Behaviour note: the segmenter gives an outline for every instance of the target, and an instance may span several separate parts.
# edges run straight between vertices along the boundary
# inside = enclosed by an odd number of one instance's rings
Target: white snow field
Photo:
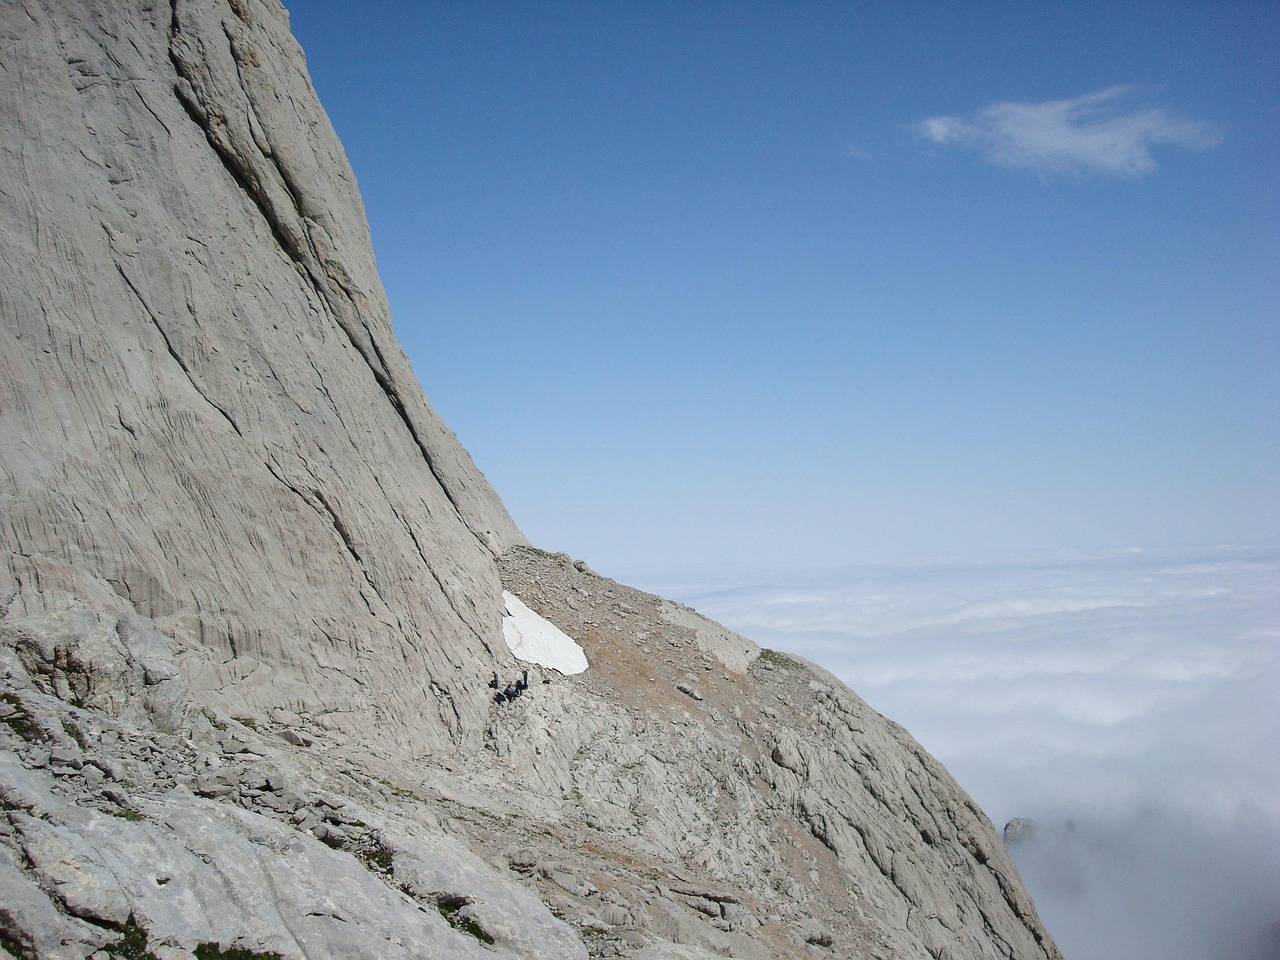
[[[505,607],[503,622],[503,633],[507,646],[518,659],[556,670],[565,675],[577,674],[587,670],[588,663],[585,653],[577,643],[551,623],[532,611],[518,597],[504,590],[503,595]]]

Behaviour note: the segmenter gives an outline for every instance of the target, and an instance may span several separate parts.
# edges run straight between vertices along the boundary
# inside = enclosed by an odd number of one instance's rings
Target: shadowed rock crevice
[[[160,319],[150,307],[122,264],[117,260],[116,266],[122,280],[137,300],[154,325],[163,342],[168,353],[187,378],[194,390],[211,406],[219,413],[237,435],[243,436],[242,432],[231,415],[208,394],[201,386],[183,358],[176,349],[173,342]],[[129,430],[131,434],[135,431]]]

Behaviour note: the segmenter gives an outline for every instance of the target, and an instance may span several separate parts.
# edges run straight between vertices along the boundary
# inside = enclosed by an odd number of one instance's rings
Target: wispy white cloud
[[[999,102],[982,108],[970,118],[937,115],[918,122],[913,128],[917,135],[934,143],[974,148],[991,161],[1009,167],[1068,173],[1089,171],[1131,176],[1147,173],[1156,167],[1150,148],[1157,145],[1173,145],[1191,149],[1206,149],[1221,140],[1216,128],[1204,121],[1180,118],[1160,108],[1132,105],[1137,93],[1133,86],[1119,85],[1073,99],[1035,103]]]

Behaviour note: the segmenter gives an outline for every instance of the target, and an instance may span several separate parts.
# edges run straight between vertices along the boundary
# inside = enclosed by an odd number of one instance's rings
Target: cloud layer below
[[[1156,167],[1150,148],[1157,145],[1174,145],[1190,149],[1206,149],[1220,140],[1210,123],[1179,118],[1157,107],[1125,107],[1136,96],[1133,86],[1115,86],[1077,98],[1036,103],[998,102],[982,108],[970,118],[937,115],[913,125],[915,134],[934,143],[972,148],[991,161],[1005,166],[1063,173],[1088,171],[1131,176],[1149,172]]]
[[[1280,957],[1273,927],[1280,914],[1280,759],[1280,553],[1224,550],[1174,557],[1135,552],[1034,564],[804,570],[707,569],[628,577],[630,581],[686,602],[766,646],[796,652],[829,668],[881,712],[902,723],[943,762],[999,826],[1018,816],[1040,824],[1013,852],[1048,926],[1071,960],[1234,960]]]

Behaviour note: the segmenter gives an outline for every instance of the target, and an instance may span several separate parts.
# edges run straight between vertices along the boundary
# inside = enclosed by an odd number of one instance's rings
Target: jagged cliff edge
[[[0,332],[0,531],[0,667],[0,956],[217,956],[235,948],[262,956],[341,957],[1058,957],[991,826],[933,758],[819,668],[759,648],[681,607],[597,577],[582,565],[530,548],[470,458],[427,403],[392,332],[353,175],[313,92],[284,10],[273,0],[17,1],[0,8]],[[533,666],[530,691],[500,708],[485,681],[519,671],[501,636],[504,586],[583,645],[592,667],[572,679]]]

